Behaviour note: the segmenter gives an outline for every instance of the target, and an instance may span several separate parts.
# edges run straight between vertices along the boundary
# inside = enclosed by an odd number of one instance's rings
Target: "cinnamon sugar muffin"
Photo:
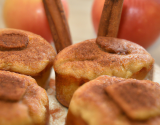
[[[129,41],[116,39],[117,38],[111,38],[101,37],[96,40],[94,39],[84,41],[73,45],[66,48],[59,53],[56,57],[54,61],[54,67],[56,75],[55,79],[56,81],[56,94],[57,98],[61,104],[68,107],[71,98],[75,90],[84,83],[96,78],[99,76],[104,75],[115,76],[125,78],[127,78],[144,79],[147,75],[152,69],[154,61],[154,60],[151,56],[145,49],[138,45]]]
[[[101,76],[85,84],[76,90],[71,101],[68,112],[66,121],[66,125],[159,125],[160,123],[160,84],[147,80],[141,80],[129,79],[119,78],[107,76]]]
[[[20,30],[12,29],[1,29],[0,32],[0,70],[5,70],[18,73],[27,75],[31,76],[36,79],[37,82],[41,87],[46,88],[46,87],[49,82],[50,74],[53,63],[54,58],[56,54],[52,46],[45,40],[41,37],[35,34],[28,32]]]
[[[0,71],[0,109],[0,125],[48,125],[49,119],[49,103],[46,91],[42,88],[38,86],[35,80],[29,76],[27,76],[7,71]]]

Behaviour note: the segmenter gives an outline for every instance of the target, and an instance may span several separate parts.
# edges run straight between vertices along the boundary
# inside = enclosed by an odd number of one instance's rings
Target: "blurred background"
[[[96,38],[96,35],[93,26],[92,22],[91,13],[93,2],[95,0],[67,0],[69,11],[68,21],[70,29],[73,42],[74,43],[76,43],[87,39]],[[159,66],[160,64],[160,37],[159,37],[152,46],[150,46],[147,50],[152,56],[155,60],[155,61]],[[4,3],[5,0],[0,0],[0,28],[5,28],[4,22],[3,20],[2,11]]]

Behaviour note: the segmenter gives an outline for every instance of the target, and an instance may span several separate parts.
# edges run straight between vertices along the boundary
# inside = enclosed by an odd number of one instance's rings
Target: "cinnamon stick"
[[[121,15],[123,4],[123,0],[105,0],[105,1],[101,17],[100,24],[99,23],[98,37],[100,36],[113,37],[117,37],[118,32],[119,28],[120,18],[121,20]]]
[[[64,10],[62,5],[61,0],[43,0],[44,5],[47,17],[50,27],[52,35],[54,42],[57,52],[58,53],[63,49],[68,46],[72,44],[71,36],[70,33],[67,21],[65,15]]]

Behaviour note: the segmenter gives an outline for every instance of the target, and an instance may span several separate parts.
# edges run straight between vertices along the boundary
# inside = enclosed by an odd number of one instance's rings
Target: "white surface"
[[[49,100],[49,109],[53,111],[54,112],[56,113],[51,113],[50,116],[49,125],[64,125],[66,116],[67,114],[67,110],[68,112],[67,108],[66,108],[61,105],[60,104],[55,97],[55,90],[54,90],[51,88],[50,87],[47,91],[48,96]]]

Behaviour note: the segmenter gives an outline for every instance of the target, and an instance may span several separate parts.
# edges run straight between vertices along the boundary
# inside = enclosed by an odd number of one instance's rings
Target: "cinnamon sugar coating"
[[[48,107],[49,109],[49,103],[46,91],[37,85],[36,81],[32,78],[28,76],[18,74],[9,72],[10,71],[0,71],[0,108],[1,106],[0,115],[0,124],[3,125],[46,125],[48,124],[49,116]]]
[[[127,111],[122,108],[122,104],[124,106],[125,99],[126,100],[134,98],[134,93],[136,97],[137,92],[141,91],[143,92],[139,94],[140,97],[143,93],[144,94],[146,95],[146,100],[145,99],[140,102],[137,100],[132,101],[133,104],[136,104],[141,105],[142,101],[144,101],[143,103],[147,103],[146,101],[147,100],[150,105],[150,98],[148,99],[150,92],[154,95],[152,100],[159,102],[160,85],[151,81],[147,80],[140,80],[119,78],[115,77],[105,76],[101,76],[97,78],[96,79],[89,82],[80,87],[74,94],[70,104],[68,114],[67,113],[66,125],[72,125],[73,122],[74,124],[75,125],[79,125],[77,121],[78,118],[82,124],[81,125],[156,125],[160,124],[160,114],[156,113],[158,111],[156,110],[160,110],[159,105],[158,106],[153,104],[148,107],[146,106],[147,104],[144,105],[144,107],[139,107],[135,108],[136,112],[141,111],[141,108],[145,110],[148,116],[149,112],[147,111],[154,111],[151,113],[155,113],[157,114],[155,115],[149,115],[149,117],[145,117],[144,119],[139,119],[139,117],[134,118],[136,119],[131,119]],[[128,88],[126,91],[124,86],[129,85],[127,84],[132,83],[132,85],[138,85],[135,83],[140,83],[140,87],[143,84],[148,92],[144,91],[143,91],[143,87],[136,88],[138,89],[132,92],[131,87],[126,87]],[[122,84],[124,88],[123,91],[126,94],[122,96],[120,95],[120,98],[124,97],[123,103],[118,102],[114,96],[115,94],[118,98],[117,93],[119,94],[119,93],[122,89],[117,86],[121,86]],[[128,89],[130,88],[132,95],[131,94],[127,95]],[[113,87],[114,89],[114,93],[113,91],[108,93],[108,91]],[[150,89],[149,86],[157,86]],[[130,102],[128,105],[133,106]],[[115,91],[115,87],[115,86],[117,87]],[[118,92],[116,92],[117,89]]]
[[[153,66],[154,60],[151,56],[145,49],[138,45],[129,41],[117,39],[116,38],[104,37],[98,37],[98,39],[97,40],[93,39],[84,41],[70,46],[61,51],[56,57],[54,61],[54,67],[56,74],[56,84],[57,98],[60,102],[62,104],[66,106],[68,106],[73,93],[78,87],[86,82],[96,78],[99,76],[104,75],[115,76],[125,78],[127,78],[144,79],[149,72],[152,68]]]
[[[23,74],[34,76],[40,75],[41,71],[42,71],[47,67],[51,67],[54,58],[56,54],[52,46],[46,41],[41,37],[35,34],[28,32],[20,30],[12,29],[1,29],[0,32],[0,69],[3,70],[7,70]]]
[[[95,78],[100,75],[107,75],[128,78],[132,77],[133,74],[139,71],[144,68],[148,69],[147,70],[147,71],[151,69],[153,64],[154,60],[146,50],[140,46],[134,43],[124,40],[119,40],[115,38],[105,38],[101,37],[103,38],[97,40],[98,42],[96,43],[95,39],[89,40],[83,41],[85,42],[78,43],[66,48],[57,55],[54,62],[54,68],[57,73],[65,75],[71,75],[77,78],[82,78],[80,77],[86,78],[90,80]]]

